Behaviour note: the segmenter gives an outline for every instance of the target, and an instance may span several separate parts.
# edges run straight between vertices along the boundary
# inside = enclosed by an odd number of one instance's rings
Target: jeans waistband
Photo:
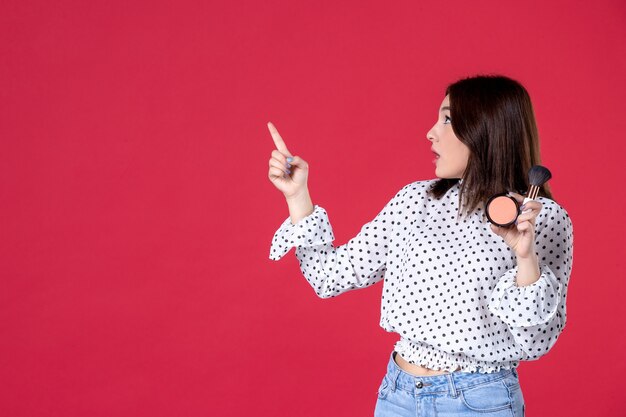
[[[505,378],[511,376],[518,377],[516,369],[503,369],[497,372],[491,373],[485,373],[457,371],[442,375],[424,376],[416,376],[406,372],[398,366],[394,359],[394,355],[395,351],[392,351],[387,368],[387,378],[392,390],[401,389],[419,395],[441,393],[447,393],[456,398],[458,391],[471,387]]]

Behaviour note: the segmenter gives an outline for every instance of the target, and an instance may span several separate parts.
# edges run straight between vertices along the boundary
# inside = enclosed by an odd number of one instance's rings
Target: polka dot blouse
[[[383,281],[380,324],[386,331],[399,333],[400,337],[393,348],[408,361],[431,369],[453,371],[460,366],[462,371],[489,373],[517,367],[521,360],[535,360],[547,353],[556,342],[566,323],[566,295],[573,262],[573,228],[568,213],[553,200],[543,197],[536,198],[543,206],[536,220],[535,237],[541,275],[538,281],[526,286],[516,286],[516,256],[500,237],[492,232],[480,206],[469,218],[457,217],[460,183],[455,184],[439,201],[425,193],[435,179],[412,182],[403,187],[370,222],[365,224],[356,236],[341,246],[333,246],[334,235],[326,211],[317,204],[311,214],[293,225],[288,217],[273,236],[269,259],[278,261],[294,246],[302,273],[319,297],[328,298]]]

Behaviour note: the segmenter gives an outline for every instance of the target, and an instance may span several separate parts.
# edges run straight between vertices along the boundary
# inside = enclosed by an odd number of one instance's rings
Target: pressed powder
[[[519,205],[514,198],[505,194],[499,194],[490,198],[486,207],[486,215],[491,222],[500,226],[506,226],[515,222],[519,212]]]

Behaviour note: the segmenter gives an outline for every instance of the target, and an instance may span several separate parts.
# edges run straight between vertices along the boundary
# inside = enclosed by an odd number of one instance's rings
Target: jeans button
[[[418,388],[422,388],[424,385],[422,381],[418,381],[416,384],[417,389]]]

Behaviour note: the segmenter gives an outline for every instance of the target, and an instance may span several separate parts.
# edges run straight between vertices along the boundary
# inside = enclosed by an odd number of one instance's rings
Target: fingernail
[[[289,163],[293,161],[293,157],[287,157],[286,159],[288,163],[289,161]]]
[[[524,203],[520,208],[520,210],[524,210],[526,206],[525,205]]]
[[[287,169],[287,173],[290,174],[291,174],[291,170]]]
[[[288,168],[292,167],[291,166],[291,164],[287,163],[286,166]]]

